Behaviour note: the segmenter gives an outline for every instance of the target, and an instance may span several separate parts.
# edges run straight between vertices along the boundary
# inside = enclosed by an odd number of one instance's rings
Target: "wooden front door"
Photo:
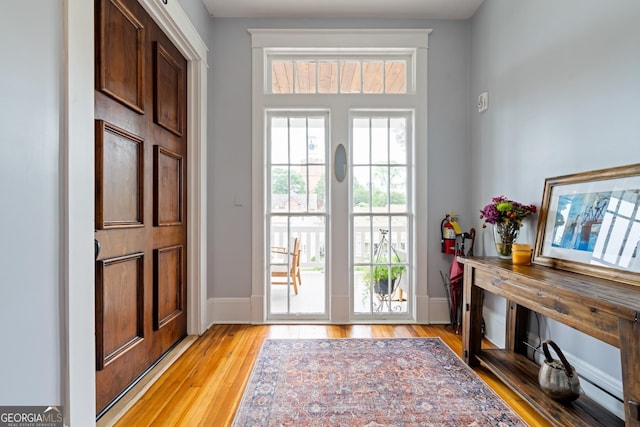
[[[167,351],[186,334],[186,171],[187,165],[186,138],[186,61],[136,0],[96,0],[95,175],[95,237],[101,248],[96,258],[95,301],[96,323],[96,410],[99,415]]]

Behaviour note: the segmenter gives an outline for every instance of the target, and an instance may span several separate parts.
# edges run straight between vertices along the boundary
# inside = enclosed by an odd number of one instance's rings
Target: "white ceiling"
[[[404,18],[457,19],[468,19],[475,13],[483,0],[201,0],[212,17],[259,18]]]

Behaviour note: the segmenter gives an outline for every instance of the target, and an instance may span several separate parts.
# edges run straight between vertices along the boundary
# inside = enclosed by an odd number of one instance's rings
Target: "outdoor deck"
[[[288,312],[292,314],[318,314],[324,312],[326,295],[325,290],[325,275],[323,271],[308,269],[301,269],[301,285],[299,285],[298,295],[295,296],[292,285],[271,285],[271,309],[274,314],[281,314],[287,313],[287,291],[290,295],[289,300],[290,307]],[[374,294],[374,305],[372,309],[369,297],[369,292],[362,281],[358,279],[354,293],[356,302],[355,311],[358,313],[368,313],[372,311],[377,313],[389,311],[398,312],[406,312],[407,308],[407,301],[391,301],[391,308],[386,301],[381,302]]]

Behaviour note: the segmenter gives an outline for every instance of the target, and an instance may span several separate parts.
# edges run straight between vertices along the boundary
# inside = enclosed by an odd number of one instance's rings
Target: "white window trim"
[[[422,70],[420,78],[414,73],[415,82],[410,82],[416,89],[411,95],[417,97],[419,101],[414,123],[415,147],[412,168],[414,172],[415,229],[414,252],[416,261],[415,280],[416,306],[414,322],[429,323],[429,298],[427,292],[427,147],[427,54],[429,29],[278,29],[250,28],[252,53],[252,255],[251,323],[264,324],[266,317],[266,301],[264,285],[265,267],[263,262],[265,255],[265,230],[264,217],[265,199],[263,178],[265,174],[265,160],[266,152],[264,144],[265,109],[269,104],[266,99],[275,95],[265,94],[266,76],[264,70],[267,59],[265,49],[280,48],[292,49],[331,48],[374,49],[411,47],[417,50],[415,65],[417,70]],[[331,323],[349,322],[348,318],[332,316]],[[331,313],[338,311],[331,307]]]
[[[252,28],[248,30],[252,38],[252,48],[312,48],[316,47],[329,48],[370,48],[374,49],[385,48],[404,48],[408,47],[423,48],[428,48],[428,36],[431,30],[427,29],[268,29]]]

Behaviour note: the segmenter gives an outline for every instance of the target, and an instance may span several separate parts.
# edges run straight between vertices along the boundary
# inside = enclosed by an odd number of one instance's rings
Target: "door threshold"
[[[188,335],[183,339],[172,349],[152,368],[148,371],[115,403],[96,421],[96,427],[111,427],[127,412],[164,373],[199,337],[198,335]]]

